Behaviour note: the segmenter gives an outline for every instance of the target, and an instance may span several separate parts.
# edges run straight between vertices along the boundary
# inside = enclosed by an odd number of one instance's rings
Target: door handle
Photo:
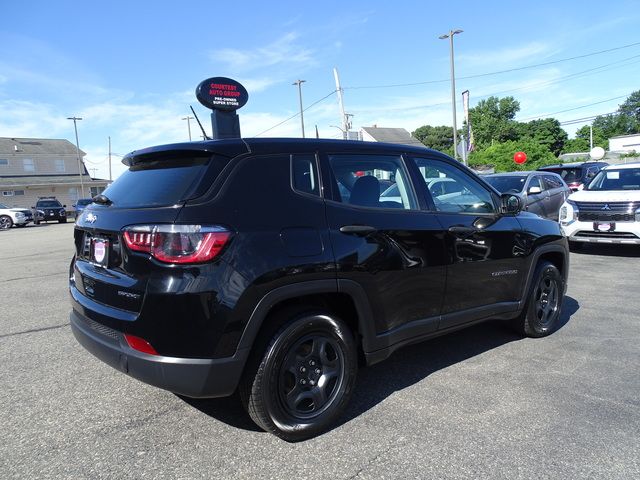
[[[347,225],[340,227],[340,232],[345,234],[349,234],[359,236],[365,236],[372,233],[376,232],[378,230],[374,227],[365,225]]]
[[[471,235],[477,232],[478,230],[477,228],[464,226],[451,226],[448,230],[448,232],[453,234],[460,235]]]

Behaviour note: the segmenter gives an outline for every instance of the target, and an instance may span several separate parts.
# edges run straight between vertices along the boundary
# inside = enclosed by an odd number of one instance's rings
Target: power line
[[[507,73],[556,64],[577,59],[584,58],[610,52],[640,45],[640,41],[634,43],[590,53],[537,64],[535,64],[498,71],[482,73],[473,75],[456,77],[459,80],[477,78]],[[431,84],[442,83],[451,81],[448,79],[435,80],[431,80],[419,82],[398,84],[380,85],[345,87],[343,88],[352,90],[359,89],[368,89],[385,88],[404,87]]]
[[[328,94],[310,105],[302,110],[273,126],[261,132],[254,136],[254,138],[264,134],[273,129],[289,121],[298,116],[303,112],[307,111],[314,106],[328,98],[332,95],[336,93],[336,89]]]
[[[570,125],[578,123],[582,123],[591,120],[593,120],[599,117],[612,115],[618,113],[616,112],[610,112],[608,113],[607,113],[585,117],[577,119],[569,120],[562,122],[560,122],[560,125]]]
[[[622,96],[614,97],[609,99],[596,102],[564,110],[540,115],[531,117],[527,117],[518,121],[526,121],[545,117],[549,117],[549,116],[576,110],[604,103],[611,101],[629,97],[627,94]]]
[[[519,91],[524,91],[545,86],[549,86],[558,83],[575,78],[595,73],[601,73],[608,70],[606,68],[640,57],[640,55],[635,55],[619,61],[609,63],[578,72],[542,82],[535,83],[521,87],[480,95],[473,98],[481,99]],[[449,105],[449,102],[434,103],[436,104],[419,105],[408,107],[389,108],[385,111],[416,110]],[[640,62],[636,61],[623,66],[626,66],[632,65]]]

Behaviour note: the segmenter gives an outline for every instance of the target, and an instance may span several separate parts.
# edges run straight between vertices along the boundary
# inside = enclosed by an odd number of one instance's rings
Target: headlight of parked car
[[[562,206],[559,212],[559,220],[562,225],[568,225],[572,223],[578,219],[579,210],[577,205],[574,201],[567,200]]]
[[[66,214],[65,210],[63,209],[61,209],[59,214],[62,216],[65,216]]]
[[[25,217],[25,214],[22,212],[17,212],[16,211],[15,216],[17,219],[21,219]]]

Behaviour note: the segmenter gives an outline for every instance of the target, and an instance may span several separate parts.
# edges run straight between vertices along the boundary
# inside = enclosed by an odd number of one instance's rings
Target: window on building
[[[3,191],[2,194],[2,196],[8,197],[9,196],[13,196],[14,194],[14,192],[12,191]]]
[[[25,195],[25,191],[23,190],[14,190],[14,195],[17,196],[23,196]]]
[[[29,172],[35,172],[35,167],[34,160],[32,159],[26,158],[24,159],[23,160],[23,165],[24,171]]]
[[[63,159],[56,159],[55,162],[55,168],[56,172],[65,172],[65,163]]]
[[[0,166],[4,166],[8,165],[8,160],[6,159],[0,159]]]
[[[71,199],[75,201],[78,200],[79,196],[78,195],[78,188],[76,187],[72,187],[68,189],[68,194],[71,198]]]
[[[103,192],[106,189],[103,187],[91,187],[90,189],[91,197],[94,197]]]

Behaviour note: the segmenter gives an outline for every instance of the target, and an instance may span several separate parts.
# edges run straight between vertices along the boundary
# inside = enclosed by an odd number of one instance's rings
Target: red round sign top
[[[513,158],[515,163],[518,164],[523,164],[526,162],[527,158],[527,156],[525,152],[520,151],[515,153]]]

